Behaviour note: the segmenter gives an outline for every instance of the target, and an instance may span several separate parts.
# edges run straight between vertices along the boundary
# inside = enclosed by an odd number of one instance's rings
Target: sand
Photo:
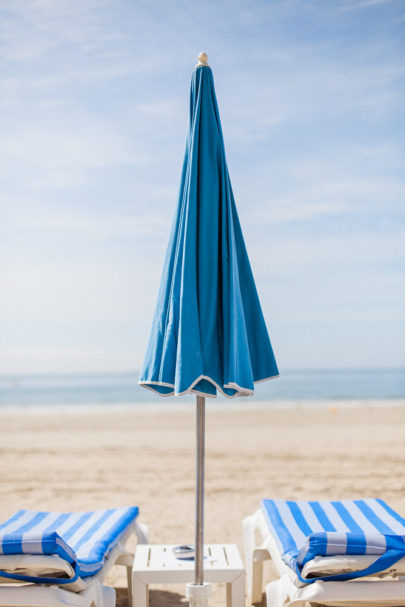
[[[167,407],[151,409],[109,407],[70,411],[61,409],[18,412],[11,410],[2,413],[0,425],[0,519],[4,519],[21,507],[48,510],[82,510],[136,504],[140,506],[140,519],[150,526],[152,543],[192,543],[194,526],[195,428],[194,407],[181,411],[173,409],[168,402]],[[383,498],[400,513],[405,513],[404,469],[405,443],[405,401],[396,407],[367,405],[354,408],[332,403],[325,407],[281,409],[263,407],[242,409],[207,407],[206,448],[206,504],[205,541],[237,543],[243,557],[242,518],[258,509],[262,497],[301,499],[337,499],[374,496]],[[182,605],[184,586],[161,586],[151,591],[151,606]],[[126,606],[125,576],[117,567],[108,580],[117,590],[119,607]],[[211,606],[220,605],[224,598],[223,588],[217,586]]]

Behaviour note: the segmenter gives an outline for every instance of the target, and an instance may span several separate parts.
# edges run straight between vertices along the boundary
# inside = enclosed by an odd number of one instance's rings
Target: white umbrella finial
[[[198,62],[196,65],[196,67],[204,66],[208,66],[208,58],[206,53],[204,52],[203,52],[198,55]]]

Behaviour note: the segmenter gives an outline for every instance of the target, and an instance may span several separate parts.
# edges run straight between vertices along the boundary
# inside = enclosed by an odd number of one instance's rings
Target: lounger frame
[[[362,578],[351,581],[333,582],[316,581],[310,584],[302,584],[298,579],[293,570],[284,563],[277,545],[273,536],[270,532],[262,512],[259,510],[254,514],[243,519],[243,525],[248,593],[251,598],[251,603],[261,603],[263,587],[263,563],[268,560],[272,561],[280,577],[266,585],[267,607],[306,607],[310,604],[319,604],[340,607],[378,607],[397,607],[405,605],[405,576],[399,576],[388,581]]]
[[[109,554],[103,567],[96,575],[85,578],[80,578],[71,584],[59,585],[45,585],[39,584],[19,585],[11,583],[9,578],[0,578],[0,607],[115,607],[115,592],[113,588],[104,585],[103,583],[113,566],[118,565],[126,567],[127,571],[128,597],[128,604],[132,606],[132,569],[134,554],[126,550],[125,546],[129,538],[135,533],[139,544],[148,544],[149,530],[147,526],[134,521],[125,532],[118,543]]]

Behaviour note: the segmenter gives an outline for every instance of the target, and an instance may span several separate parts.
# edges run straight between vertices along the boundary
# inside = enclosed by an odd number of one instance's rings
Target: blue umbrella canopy
[[[278,376],[278,371],[259,300],[238,217],[226,161],[224,144],[212,73],[210,66],[198,65],[192,73],[190,100],[190,121],[178,201],[165,260],[158,298],[149,341],[139,383],[163,396],[191,393],[211,397],[216,396],[218,391],[227,397],[245,396],[254,394],[254,383]]]

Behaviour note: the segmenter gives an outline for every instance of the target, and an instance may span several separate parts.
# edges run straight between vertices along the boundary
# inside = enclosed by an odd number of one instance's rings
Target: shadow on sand
[[[186,603],[188,603],[184,596],[175,592],[171,592],[160,590],[155,590],[151,589],[149,595],[149,607],[184,607]],[[128,594],[126,588],[115,588],[116,592],[116,607],[128,607]]]

